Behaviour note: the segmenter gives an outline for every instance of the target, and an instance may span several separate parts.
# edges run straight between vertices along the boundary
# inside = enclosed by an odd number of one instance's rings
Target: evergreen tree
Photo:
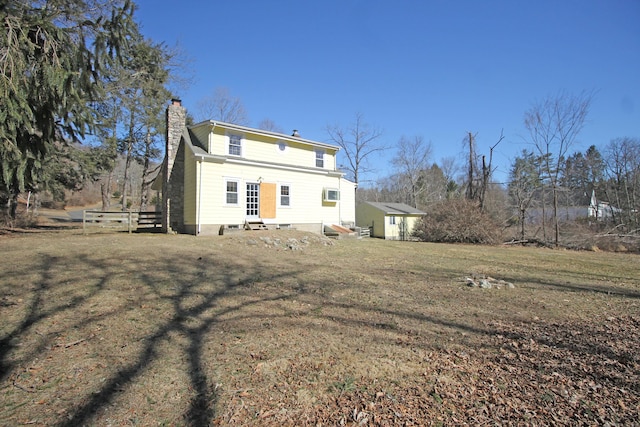
[[[602,156],[596,147],[592,144],[584,154],[577,152],[568,157],[565,161],[560,182],[562,187],[566,190],[568,205],[577,205],[584,206],[589,204],[591,194],[594,190],[599,194],[603,188],[604,174],[604,162]]]
[[[168,65],[172,56],[163,44],[157,44],[143,38],[139,38],[131,42],[127,54],[127,59],[113,72],[117,77],[117,84],[113,85],[112,96],[116,97],[113,102],[119,108],[116,116],[122,120],[121,127],[126,131],[118,140],[118,151],[125,156],[125,174],[122,185],[122,209],[126,209],[130,203],[128,188],[129,169],[133,161],[143,165],[143,171],[140,207],[145,210],[148,200],[148,196],[153,174],[152,161],[160,156],[160,150],[158,146],[159,136],[164,132],[164,106],[170,95],[165,86],[169,79]]]
[[[131,36],[138,31],[132,17],[135,6],[128,0],[114,0],[106,2],[99,0],[50,0],[46,1],[5,1],[0,7],[0,96],[3,100],[0,107],[0,196],[7,205],[9,215],[14,216],[18,194],[25,190],[37,188],[47,157],[51,154],[55,143],[78,140],[94,130],[98,122],[92,105],[101,99],[103,92],[103,72],[118,56],[119,51],[126,46]]]

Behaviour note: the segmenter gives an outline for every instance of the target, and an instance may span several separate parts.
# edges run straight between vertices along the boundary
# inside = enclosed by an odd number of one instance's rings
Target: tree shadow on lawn
[[[11,288],[12,294],[18,293],[19,300],[29,301],[24,318],[16,327],[0,340],[0,381],[4,381],[15,365],[25,362],[34,358],[44,350],[48,344],[46,340],[42,340],[38,346],[19,361],[11,363],[6,362],[7,355],[16,347],[14,342],[18,342],[31,333],[33,328],[44,322],[54,314],[65,312],[71,312],[101,291],[108,277],[97,280],[91,291],[83,295],[75,295],[69,300],[62,300],[58,305],[54,302],[51,307],[47,307],[53,300],[47,297],[46,293],[59,285],[53,271],[54,267],[68,263],[65,258],[55,257],[44,255],[36,268],[26,268],[22,270],[14,270],[12,274],[6,274],[5,278],[22,285]],[[24,278],[35,270],[39,274],[40,280],[32,284],[33,289],[28,289],[28,284],[24,283]],[[99,266],[94,263],[91,268],[99,270]],[[73,292],[82,292],[83,288]],[[74,262],[84,263],[79,259]]]
[[[518,283],[518,281],[546,288],[556,289],[565,292],[579,293],[590,292],[613,296],[617,296],[636,299],[640,298],[640,291],[636,291],[631,289],[613,285],[589,284],[579,284],[565,280],[561,280],[563,276],[559,275],[553,280],[550,280],[536,277],[518,278],[513,278],[507,277],[502,279],[508,281]]]
[[[40,359],[46,359],[47,353],[54,347],[53,340],[71,330],[84,328],[109,318],[125,316],[128,310],[139,308],[139,300],[134,298],[116,309],[87,316],[87,305],[98,302],[112,286],[111,282],[115,276],[130,276],[131,285],[142,286],[145,292],[156,293],[159,301],[171,304],[171,313],[167,313],[151,334],[144,339],[144,344],[134,360],[119,369],[102,383],[99,390],[87,394],[80,405],[73,408],[64,408],[66,419],[56,424],[62,426],[74,426],[86,424],[103,408],[109,406],[116,395],[142,375],[159,356],[158,346],[174,332],[189,340],[183,351],[183,358],[186,362],[185,370],[189,378],[192,396],[183,417],[187,425],[196,426],[207,425],[215,416],[216,393],[204,367],[202,342],[221,317],[250,306],[289,297],[290,293],[279,293],[261,298],[253,298],[233,306],[217,308],[219,300],[227,296],[246,294],[256,277],[276,281],[291,275],[298,275],[299,271],[273,273],[258,263],[253,263],[253,268],[242,265],[217,264],[215,260],[203,267],[201,259],[176,261],[168,256],[155,259],[140,272],[130,268],[134,263],[92,258],[88,255],[61,258],[44,255],[35,269],[40,278],[29,290],[23,288],[19,296],[26,303],[23,318],[0,341],[0,382],[13,381],[13,385],[33,394],[38,390],[16,385],[17,369],[25,368]],[[41,337],[36,344],[24,349],[19,357],[9,358],[17,347],[33,338],[35,334]],[[71,282],[56,277],[60,270],[77,272],[76,279]],[[27,269],[33,274],[33,266],[13,273],[17,277],[25,275]],[[162,272],[170,270],[169,276],[158,282],[157,272]],[[213,275],[201,274],[205,271],[215,271]],[[59,326],[49,329],[50,325],[59,322]],[[194,296],[200,300],[193,304]],[[167,286],[173,291],[167,293]],[[40,330],[47,330],[45,335]]]

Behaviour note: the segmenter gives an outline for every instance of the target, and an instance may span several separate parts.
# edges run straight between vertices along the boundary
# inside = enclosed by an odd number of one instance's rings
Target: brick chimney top
[[[180,106],[182,105],[181,100],[177,98],[174,98],[171,100],[172,104],[173,105]]]

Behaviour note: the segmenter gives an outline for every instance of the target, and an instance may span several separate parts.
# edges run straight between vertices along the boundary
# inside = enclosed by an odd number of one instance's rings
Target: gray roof
[[[404,215],[408,214],[417,215],[426,215],[426,213],[418,209],[406,204],[402,203],[371,202],[362,202],[372,206],[382,211],[387,215]]]

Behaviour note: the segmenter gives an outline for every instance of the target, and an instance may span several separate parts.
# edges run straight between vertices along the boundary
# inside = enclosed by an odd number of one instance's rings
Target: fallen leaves
[[[289,394],[267,395],[253,395],[250,407],[265,407],[259,417],[261,425],[419,426],[428,425],[493,425],[497,419],[504,425],[634,425],[638,423],[640,387],[640,361],[636,351],[640,346],[640,319],[631,315],[604,321],[548,323],[541,321],[533,323],[512,323],[496,322],[487,341],[497,351],[466,352],[446,350],[428,352],[428,368],[423,375],[403,378],[401,382],[380,382],[373,384],[365,378],[353,378],[335,383],[331,390],[334,396],[318,402],[310,408],[297,409]],[[295,360],[285,374],[291,388],[295,389]],[[275,408],[290,408],[286,412]]]

